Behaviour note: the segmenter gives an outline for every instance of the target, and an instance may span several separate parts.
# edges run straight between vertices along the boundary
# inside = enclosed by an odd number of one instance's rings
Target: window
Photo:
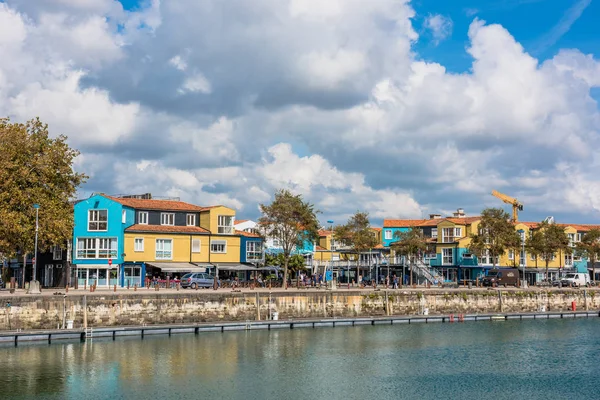
[[[462,259],[472,259],[473,257],[474,256],[470,253],[464,253],[462,257],[464,258]]]
[[[573,247],[576,239],[576,234],[570,233],[569,235],[568,233],[569,242],[569,246]]]
[[[514,251],[513,249],[509,249],[508,254],[508,259],[510,260],[514,260]]]
[[[262,260],[262,246],[261,242],[255,241],[248,241],[246,244],[246,257],[247,261],[258,261]]]
[[[280,243],[279,239],[273,239],[273,247],[280,247]]]
[[[220,215],[219,217],[218,215],[218,233],[223,234],[232,234],[233,232],[233,223],[234,217],[232,216],[224,216]]]
[[[143,252],[144,250],[144,239],[142,238],[135,238],[134,241],[134,251],[137,252]]]
[[[117,258],[118,251],[116,238],[81,238],[77,240],[77,249],[76,254],[78,259],[97,259],[101,258],[105,259],[112,258]]]
[[[392,231],[390,230],[386,230],[385,233],[385,239],[387,240],[391,240],[392,238]]]
[[[454,238],[455,231],[456,233],[455,228],[443,228],[442,231],[442,242],[445,243],[451,243],[455,241],[455,236]]]
[[[573,266],[573,255],[571,254],[565,254],[565,266]]]
[[[107,231],[107,210],[89,210],[88,219],[88,231]]]
[[[582,257],[580,256],[575,255],[573,258],[573,259],[575,262],[579,262],[582,261]]]
[[[446,248],[442,249],[442,254],[443,258],[442,261],[444,265],[452,265],[453,263],[453,249],[449,248]]]
[[[455,227],[455,232],[454,236],[457,238],[463,237],[462,236],[462,228],[458,227],[456,229]]]
[[[426,252],[424,257],[426,258],[424,259],[435,259],[437,258],[437,254],[433,251],[430,250]]]
[[[195,226],[196,224],[196,215],[194,214],[187,214],[186,219],[186,225],[189,226]]]
[[[161,225],[169,225],[173,226],[174,224],[175,214],[173,213],[161,213]]]
[[[138,224],[148,224],[148,212],[147,212],[143,211],[145,212],[138,212]]]
[[[172,259],[173,248],[171,239],[156,239],[156,253],[155,257],[158,261],[158,259],[163,259],[167,260]]]
[[[98,238],[98,258],[116,258],[118,250],[117,249],[117,242],[116,238]]]
[[[201,240],[199,239],[193,239],[192,242],[192,253],[200,253],[201,251]]]
[[[123,224],[126,223],[126,211],[124,210],[122,210],[122,222]]]
[[[576,236],[576,242],[581,242],[582,238],[582,233],[577,233]]]
[[[437,239],[438,235],[438,231],[437,228],[432,228],[431,235],[432,238]]]
[[[536,259],[536,255],[534,254],[530,254],[530,259],[533,261],[537,260]]]
[[[59,247],[61,246],[53,246],[52,249],[53,256],[53,260],[61,260],[62,258],[62,249]]]
[[[226,253],[226,246],[227,242],[224,240],[213,240],[211,243],[211,253]]]

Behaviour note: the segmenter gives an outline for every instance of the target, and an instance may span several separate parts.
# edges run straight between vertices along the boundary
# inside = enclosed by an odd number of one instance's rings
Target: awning
[[[214,265],[216,266],[218,270],[223,271],[245,271],[249,270],[254,271],[259,270],[255,266],[247,264],[233,263],[215,263]]]
[[[181,263],[172,262],[170,263],[148,262],[147,264],[157,268],[160,268],[162,272],[206,272],[206,269],[212,267],[212,265],[205,263],[201,264]]]
[[[110,265],[106,264],[77,264],[72,266],[72,268],[81,269],[116,269],[118,266],[118,264],[114,264]]]

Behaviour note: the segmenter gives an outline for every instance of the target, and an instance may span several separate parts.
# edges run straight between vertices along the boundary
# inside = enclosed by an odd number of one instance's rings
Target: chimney
[[[456,218],[464,218],[465,216],[465,214],[464,209],[460,208],[455,212],[454,211],[453,216]]]
[[[429,214],[429,218],[430,220],[437,219],[441,219],[441,214]]]

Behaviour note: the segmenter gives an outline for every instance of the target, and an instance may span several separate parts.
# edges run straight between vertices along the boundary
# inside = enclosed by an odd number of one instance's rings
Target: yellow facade
[[[240,262],[240,237],[228,235],[208,235],[164,233],[125,233],[125,241],[124,245],[125,257],[125,261],[130,262],[149,262],[153,261],[174,262],[208,263],[229,262]],[[158,239],[166,239],[172,241],[171,258],[156,258],[156,244]],[[220,253],[210,252],[210,242],[225,242],[225,253]],[[139,251],[135,251],[135,239],[143,239],[143,250]],[[197,240],[201,241],[199,242],[199,252],[192,252],[192,243]]]
[[[209,230],[211,233],[216,234],[220,233],[218,225],[218,216],[228,216],[235,217],[235,210],[228,207],[222,206],[215,206],[206,209],[200,213],[200,226],[205,229]]]

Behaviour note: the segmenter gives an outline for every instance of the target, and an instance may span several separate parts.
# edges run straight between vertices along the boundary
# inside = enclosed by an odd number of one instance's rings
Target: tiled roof
[[[123,198],[105,196],[108,198],[125,206],[136,209],[170,211],[186,211],[199,212],[209,208],[207,207],[203,207],[180,201],[166,200],[141,199]]]
[[[327,249],[321,246],[317,245],[316,247],[316,251],[327,251]]]
[[[439,218],[437,219],[431,219],[425,220],[417,226],[425,227],[423,226],[436,226],[444,219]]]
[[[481,219],[481,217],[479,216],[475,216],[471,217],[455,217],[442,219],[444,220],[452,222],[456,224],[463,225],[464,225],[470,224],[477,221]]]
[[[327,236],[332,234],[332,231],[328,230],[323,230],[323,229],[318,231],[319,236]]]
[[[203,228],[195,226],[179,226],[157,225],[135,224],[125,229],[126,232],[146,232],[169,233],[188,233],[207,234],[210,232]]]
[[[261,238],[259,237],[261,236],[255,233],[238,230],[235,230],[235,234],[247,237]]]
[[[384,244],[378,244],[372,249],[383,249],[386,248],[382,245]]]
[[[383,229],[379,227],[371,227],[371,229],[376,231],[380,231]]]
[[[241,224],[247,222],[251,220],[245,219],[241,219],[239,220],[235,220],[235,225]]]
[[[406,219],[402,220],[384,219],[383,226],[386,227],[408,227],[417,226],[427,220],[422,219]]]
[[[571,227],[577,230],[578,231],[588,231],[595,228],[598,229],[600,229],[600,225],[582,224],[559,224],[567,227]]]

